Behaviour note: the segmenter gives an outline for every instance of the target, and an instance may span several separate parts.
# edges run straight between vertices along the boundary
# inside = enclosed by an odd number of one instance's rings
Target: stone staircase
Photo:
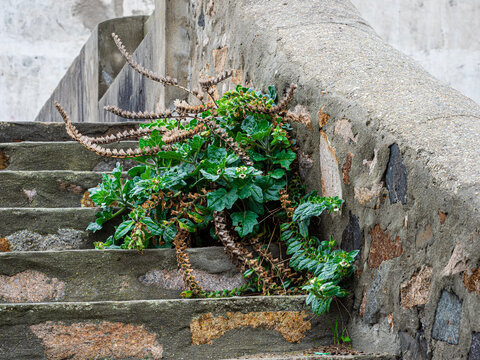
[[[114,164],[91,153],[68,139],[61,123],[4,123],[0,125],[0,194],[2,222],[0,228],[0,259],[0,359],[228,359],[259,353],[297,352],[277,356],[276,359],[303,359],[302,350],[331,343],[333,338],[329,325],[347,317],[334,307],[331,313],[323,317],[313,316],[305,306],[303,296],[226,298],[218,299],[180,299],[183,283],[176,267],[175,252],[171,249],[146,250],[142,252],[119,250],[98,251],[93,249],[93,241],[105,238],[110,229],[93,235],[84,231],[97,210],[90,207],[85,192],[99,182],[102,171],[112,170]],[[190,249],[191,261],[201,285],[210,290],[239,286],[243,280],[220,247]],[[99,136],[132,127],[131,123],[110,124],[76,124],[86,134]],[[363,355],[355,357],[359,359],[393,359],[392,355]]]

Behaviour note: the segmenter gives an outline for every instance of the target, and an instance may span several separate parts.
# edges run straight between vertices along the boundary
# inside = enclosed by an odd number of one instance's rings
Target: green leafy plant
[[[240,85],[218,98],[214,96],[217,84],[231,76],[234,71],[228,71],[216,77],[200,80],[201,90],[190,90],[179,85],[175,79],[165,78],[146,70],[135,62],[125,50],[117,36],[114,40],[129,64],[138,72],[165,85],[180,87],[200,103],[196,106],[177,99],[174,110],[157,113],[130,112],[109,106],[106,110],[125,118],[145,120],[138,129],[104,137],[93,138],[82,135],[72,124],[60,104],[55,104],[65,120],[67,133],[86,148],[102,156],[135,159],[139,164],[125,172],[119,163],[111,174],[104,174],[102,182],[95,188],[89,190],[92,201],[101,208],[87,230],[99,231],[107,221],[121,217],[121,221],[112,235],[104,241],[94,244],[99,249],[123,248],[141,250],[147,248],[174,247],[186,287],[184,297],[210,297],[239,295],[247,292],[265,294],[308,293],[307,302],[318,315],[327,312],[334,297],[346,297],[347,293],[341,286],[341,282],[353,274],[353,263],[357,252],[346,252],[338,249],[335,240],[321,241],[309,233],[310,220],[324,213],[338,210],[344,200],[337,198],[320,197],[314,192],[307,195],[299,177],[295,140],[290,137],[291,122],[299,122],[311,129],[310,119],[303,114],[286,110],[296,90],[295,84],[289,86],[284,97],[278,101],[276,87],[270,86],[266,94]],[[197,284],[186,250],[188,246],[206,246],[222,243],[232,260],[243,270],[248,283],[240,288],[215,292],[206,292]],[[139,148],[118,150],[107,148],[104,144],[128,139],[139,139]],[[270,250],[271,242],[279,239],[287,249],[288,260],[273,256]]]
[[[338,320],[337,321],[336,319],[334,327],[331,323],[331,328],[333,336],[333,341],[334,345],[348,344],[352,341],[348,335],[347,328],[343,326],[341,330],[340,331]]]

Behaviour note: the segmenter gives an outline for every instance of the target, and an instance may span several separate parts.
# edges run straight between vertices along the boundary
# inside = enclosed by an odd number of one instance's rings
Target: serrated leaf
[[[288,171],[291,164],[295,159],[296,155],[292,150],[288,149],[289,150],[283,150],[275,154],[272,158],[274,164],[279,164]]]
[[[274,171],[270,173],[270,176],[275,179],[281,179],[284,175],[285,177],[285,170],[283,169],[275,169]]]
[[[233,189],[228,192],[225,188],[221,188],[207,194],[207,203],[209,208],[215,211],[222,211],[225,209],[230,209],[238,198],[236,189]]]
[[[220,177],[220,175],[218,175],[212,174],[202,169],[201,171],[200,169],[201,174],[207,179],[213,181],[215,181],[219,179]]]
[[[177,233],[177,229],[175,225],[173,224],[172,224],[166,228],[165,229],[163,233],[163,238],[166,242],[171,243],[174,239]]]
[[[295,241],[289,245],[287,249],[287,254],[289,255],[294,254],[299,251],[302,247],[302,243],[298,241]]]
[[[309,219],[314,216],[320,216],[326,208],[327,207],[323,204],[319,204],[308,202],[305,203],[300,205],[299,205],[295,211],[293,215],[293,219],[292,219],[294,222],[301,221]]]
[[[236,230],[241,237],[243,237],[249,234],[253,231],[254,226],[258,224],[257,219],[259,215],[251,211],[246,211],[244,212],[236,212],[231,214],[231,218]]]
[[[133,220],[129,220],[122,222],[117,228],[114,235],[114,238],[118,240],[119,239],[123,238],[134,226],[135,225],[135,221]]]
[[[151,232],[154,235],[161,235],[163,234],[163,230],[154,220],[149,217],[145,217],[142,222],[147,226],[147,230]]]

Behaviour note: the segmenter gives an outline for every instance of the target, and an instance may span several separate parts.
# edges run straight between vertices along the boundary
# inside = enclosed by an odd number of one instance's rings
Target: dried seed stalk
[[[219,212],[214,211],[213,218],[216,232],[227,253],[231,258],[235,257],[239,262],[239,264],[243,272],[247,269],[253,269],[254,271],[264,284],[263,289],[263,294],[267,293],[269,289],[275,289],[277,286],[272,276],[267,273],[262,265],[253,257],[252,253],[248,251],[244,245],[235,241],[228,229],[228,225],[225,211]]]
[[[278,104],[272,107],[268,108],[264,106],[258,106],[250,105],[246,106],[246,109],[251,112],[266,114],[277,114],[283,112],[292,99],[294,95],[297,88],[297,84],[291,84],[287,89],[286,93],[284,97]]]
[[[171,118],[176,116],[172,116],[172,112],[168,110],[164,112],[146,112],[148,111],[142,112],[132,112],[125,110],[119,108],[115,106],[105,106],[104,109],[105,110],[123,118],[128,119],[132,119],[137,120],[139,119],[154,120],[162,118]]]
[[[134,60],[132,56],[127,52],[119,37],[114,33],[111,34],[116,45],[122,55],[126,60],[129,65],[136,71],[147,78],[157,82],[161,83],[166,86],[173,86],[181,89],[193,95],[203,103],[202,99],[194,92],[178,84],[177,79],[168,76],[164,77],[152,71],[145,68]]]
[[[267,249],[266,250],[260,242],[260,237],[249,238],[248,240],[258,254],[263,258],[270,264],[270,268],[268,271],[271,278],[278,277],[282,283],[286,278],[294,277],[297,274],[293,272],[291,268],[285,266],[285,264],[280,259],[273,257],[272,253]],[[286,290],[281,287],[274,292],[280,294],[285,294]]]
[[[175,99],[174,105],[178,113],[185,114],[199,114],[207,110],[213,109],[215,108],[215,104],[211,102],[205,104],[197,105],[191,105],[189,104],[185,101],[181,101],[177,99],[176,101]]]
[[[196,134],[204,130],[204,126],[201,122],[198,126],[191,130],[180,131],[174,135],[168,136],[164,139],[165,144],[164,146],[148,147],[141,149],[137,148],[121,149],[119,150],[102,147],[95,143],[96,139],[89,138],[81,134],[71,123],[68,116],[62,107],[55,101],[55,105],[65,122],[67,134],[73,139],[89,150],[101,156],[116,158],[128,158],[154,155],[161,151],[166,151],[170,149],[172,144],[192,137]]]
[[[114,33],[111,34],[115,43],[120,52],[130,66],[136,71],[142,75],[154,81],[159,82],[165,85],[177,85],[178,81],[169,77],[164,77],[157,74],[150,70],[145,69],[142,65],[138,64],[128,52],[127,52],[125,47],[119,37]]]
[[[191,293],[196,296],[200,295],[204,292],[198,283],[195,279],[192,268],[190,262],[188,253],[186,252],[187,248],[187,241],[189,236],[189,232],[184,229],[178,229],[177,235],[175,237],[173,241],[175,248],[176,252],[176,256],[178,267],[182,273],[184,282],[187,289],[193,292]]]
[[[209,89],[213,86],[229,78],[233,75],[233,69],[229,70],[227,70],[213,78],[211,78],[203,79],[199,80],[199,83],[203,90],[208,92],[208,88]]]
[[[207,122],[207,126],[228,145],[236,154],[242,161],[246,166],[253,166],[254,164],[246,153],[235,140],[228,135],[227,132],[214,122],[210,121],[212,122]]]

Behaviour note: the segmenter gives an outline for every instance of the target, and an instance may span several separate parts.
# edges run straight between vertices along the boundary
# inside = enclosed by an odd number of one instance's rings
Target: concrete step
[[[104,241],[109,235],[113,233],[113,226],[116,224],[115,219],[105,225],[104,229],[95,233],[84,231],[90,222],[95,220],[95,214],[98,209],[94,208],[0,208],[0,217],[2,221],[0,225],[0,238],[5,238],[9,243],[12,251],[36,251],[93,248],[93,241]]]
[[[2,170],[18,171],[25,170],[62,170],[85,171],[111,171],[117,162],[123,163],[126,169],[136,164],[134,160],[122,160],[102,157],[86,149],[76,142],[37,142],[3,143],[0,144],[0,175]],[[131,147],[136,148],[139,143],[135,141],[130,141],[119,144],[112,144],[110,148],[126,148]]]
[[[45,170],[39,171],[12,171],[6,170],[0,173],[1,186],[0,197],[0,202],[3,207],[43,207],[48,208],[55,207],[59,208],[64,207],[91,207],[93,206],[86,193],[88,189],[97,186],[102,178],[102,174],[98,172]]]
[[[318,355],[312,354],[307,351],[305,354],[300,354],[304,351],[298,351],[293,353],[291,352],[283,354],[276,354],[245,356],[235,358],[225,359],[226,360],[391,360],[400,359],[397,356],[389,354],[366,354],[344,355]]]
[[[228,359],[267,351],[273,353],[300,350],[332,343],[330,324],[347,315],[340,313],[335,305],[329,314],[321,317],[314,316],[305,305],[305,296],[285,296],[281,297],[240,297],[216,299],[194,299],[89,302],[18,304],[0,304],[0,358],[5,360],[22,359],[65,359],[69,358],[84,359],[186,359]]]
[[[65,130],[65,126],[63,122],[34,122],[30,121],[8,122],[0,122],[0,143],[31,141],[43,142],[56,141],[71,141]],[[138,122],[118,122],[116,123],[74,123],[73,125],[83,134],[87,136],[94,137],[109,135],[128,130],[138,128]]]
[[[149,249],[142,252],[125,250],[86,250],[0,253],[0,302],[16,303],[21,302],[79,301],[135,300],[179,298],[181,292],[185,290],[181,274],[177,270],[175,249]],[[209,247],[189,249],[190,259],[197,280],[205,290],[214,291],[239,287],[244,284],[244,280],[221,247]]]

